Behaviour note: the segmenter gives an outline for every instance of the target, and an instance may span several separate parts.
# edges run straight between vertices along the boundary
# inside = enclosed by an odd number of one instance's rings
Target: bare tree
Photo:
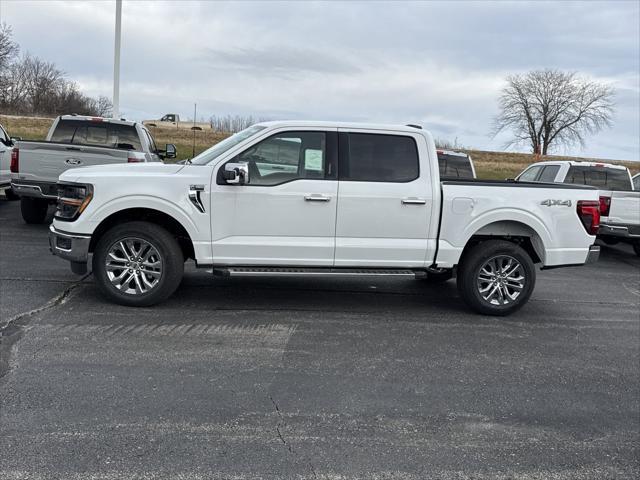
[[[18,44],[14,42],[12,38],[12,28],[3,22],[0,26],[0,74],[8,66],[11,61],[17,54],[19,50]]]
[[[107,117],[111,117],[113,113],[113,105],[111,101],[108,97],[104,96],[99,96],[97,101],[97,105],[96,112],[98,116]]]
[[[493,137],[503,131],[512,131],[513,137],[506,146],[525,143],[530,145],[534,153],[547,154],[550,149],[559,144],[568,146],[578,144],[584,146],[586,134],[594,134],[606,127],[610,127],[614,108],[614,91],[610,86],[582,78],[575,73],[547,69],[529,72],[525,75],[515,75],[507,77],[507,85],[503,90],[499,98],[500,111],[494,121],[492,132]]]

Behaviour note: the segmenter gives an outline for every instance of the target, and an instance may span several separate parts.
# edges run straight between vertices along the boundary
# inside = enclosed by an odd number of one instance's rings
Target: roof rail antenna
[[[422,126],[415,124],[407,124],[406,126],[418,129],[422,129]]]

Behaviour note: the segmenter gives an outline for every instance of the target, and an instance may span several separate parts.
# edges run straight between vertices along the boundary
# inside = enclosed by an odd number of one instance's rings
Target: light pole
[[[113,95],[113,118],[119,118],[120,114],[119,109],[119,94],[120,72],[120,60],[121,38],[121,22],[122,0],[116,0],[115,36],[114,55],[114,72]]]

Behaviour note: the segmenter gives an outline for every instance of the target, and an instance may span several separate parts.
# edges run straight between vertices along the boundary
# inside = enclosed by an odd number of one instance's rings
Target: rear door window
[[[417,179],[419,175],[419,158],[416,142],[412,137],[399,135],[349,133],[341,135],[341,159],[345,159],[340,164],[340,180],[351,181],[405,183]]]
[[[634,190],[640,190],[640,175],[636,175],[633,179]]]
[[[627,171],[623,169],[618,169],[602,167],[574,165],[570,167],[569,171],[565,179],[565,183],[588,185],[610,190],[627,191],[631,190],[631,185]]]
[[[438,158],[440,177],[443,178],[474,178],[470,160],[467,155],[454,155],[441,152],[437,154]]]

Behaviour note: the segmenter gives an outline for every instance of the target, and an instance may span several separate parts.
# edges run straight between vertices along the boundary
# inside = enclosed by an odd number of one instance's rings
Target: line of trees
[[[89,97],[81,92],[77,84],[67,78],[66,74],[53,63],[45,61],[28,53],[19,56],[20,47],[13,39],[11,28],[5,24],[0,24],[0,111],[7,114],[28,115],[56,115],[74,113],[85,115],[108,116],[112,115],[112,105],[110,100],[103,96],[96,98]]]
[[[233,115],[228,115],[224,116],[210,116],[210,123],[213,130],[217,132],[236,133],[256,123],[267,121],[267,118],[257,118],[250,115],[249,116]]]

